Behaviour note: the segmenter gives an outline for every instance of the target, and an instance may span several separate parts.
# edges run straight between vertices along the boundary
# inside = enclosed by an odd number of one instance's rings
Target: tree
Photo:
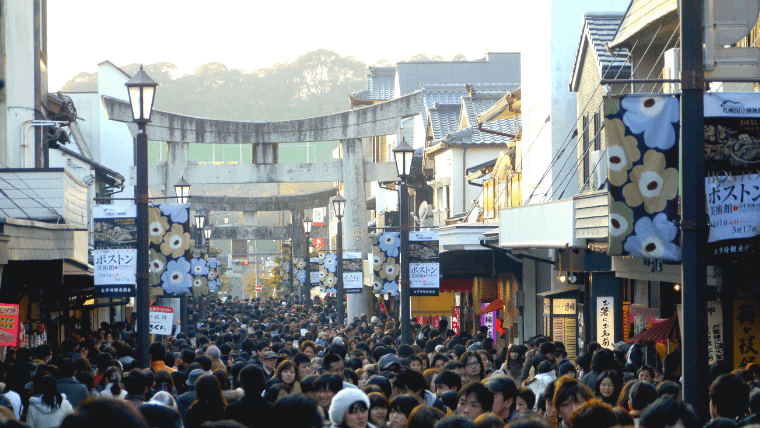
[[[382,60],[375,62],[377,63],[372,64],[372,66],[379,67],[391,66],[394,64],[392,64],[386,59],[382,59]]]
[[[255,271],[246,273],[242,280],[242,288],[247,296],[258,296],[262,298],[267,298],[271,296],[274,290],[268,280],[268,273],[262,270],[259,274],[259,279],[258,283],[262,288],[261,292],[256,293],[256,286],[257,284]]]
[[[464,54],[460,53],[455,55],[454,56],[452,60],[455,61],[466,61],[466,58]]]
[[[431,61],[431,58],[424,54],[416,54],[411,57],[410,61]]]

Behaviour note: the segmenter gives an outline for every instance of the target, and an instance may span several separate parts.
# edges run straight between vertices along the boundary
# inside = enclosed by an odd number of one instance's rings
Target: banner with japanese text
[[[723,322],[723,317],[722,304],[720,300],[710,301],[707,304],[708,339],[708,347],[709,359],[710,361],[719,360],[724,360]],[[681,317],[679,317],[679,323]]]
[[[410,296],[439,296],[439,291],[440,272],[439,259],[439,237],[437,231],[415,231],[409,233],[409,262]]]
[[[363,271],[362,252],[343,252],[343,280],[344,292],[347,294],[358,294],[362,293],[363,281]]]
[[[320,285],[320,261],[319,257],[310,257],[310,286],[316,286]]]
[[[193,276],[191,272],[191,264],[189,252],[190,243],[189,222],[189,204],[161,204],[149,208],[149,230],[150,248],[149,252],[150,268],[150,284],[154,289],[151,294],[178,294],[193,293]]]
[[[734,357],[733,366],[735,369],[744,368],[749,364],[758,362],[758,352],[760,352],[760,305],[757,299],[753,298],[749,299],[734,299],[734,327],[733,351]],[[757,345],[754,341],[758,341]]]
[[[137,243],[136,206],[94,205],[93,210],[93,254],[95,294],[99,297],[130,297],[135,295],[137,260]]]
[[[155,306],[151,306],[149,314],[150,334],[163,335],[172,335],[173,313],[173,308],[169,307]]]
[[[614,338],[615,308],[614,298],[610,296],[605,297],[597,297],[596,302],[596,320],[597,342],[604,348],[613,349]]]
[[[14,347],[17,345],[19,328],[19,306],[14,304],[0,304],[0,346],[9,346]]]
[[[760,238],[760,95],[753,93],[716,92],[704,95],[705,115],[704,119],[705,139],[705,186],[710,226],[707,253],[710,264],[720,265],[744,259],[754,252]]]

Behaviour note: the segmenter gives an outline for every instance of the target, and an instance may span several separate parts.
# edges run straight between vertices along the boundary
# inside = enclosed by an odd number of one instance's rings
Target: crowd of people
[[[97,332],[75,331],[54,350],[46,345],[9,351],[0,366],[4,386],[0,395],[0,424],[9,427],[52,428],[56,427],[253,428],[503,428],[603,428],[619,426],[706,428],[727,428],[760,423],[760,364],[734,371],[718,360],[710,367],[710,421],[703,424],[693,409],[681,399],[680,354],[670,354],[654,367],[645,365],[640,343],[625,350],[609,350],[592,341],[571,362],[563,344],[543,335],[499,350],[483,328],[475,334],[453,332],[444,318],[436,328],[412,321],[414,344],[401,344],[399,320],[385,316],[357,317],[344,326],[336,324],[335,307],[329,299],[302,305],[294,298],[288,301],[263,300],[208,303],[202,312],[189,307],[190,327],[172,336],[158,336],[149,348],[150,368],[137,367],[133,321],[101,326]]]

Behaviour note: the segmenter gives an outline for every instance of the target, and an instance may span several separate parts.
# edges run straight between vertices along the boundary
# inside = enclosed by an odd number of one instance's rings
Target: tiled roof
[[[585,55],[592,54],[601,78],[629,78],[631,73],[631,68],[626,49],[617,50],[614,55],[607,50],[607,44],[613,40],[618,29],[625,16],[623,12],[603,12],[599,13],[585,13],[584,18],[584,23],[576,53],[574,66],[570,86],[570,91],[577,91]]]
[[[481,97],[492,94],[494,98],[483,111],[489,107],[501,97],[518,86],[514,84],[475,84],[471,85],[459,84],[425,84],[423,88],[424,95],[423,114],[426,131],[429,122],[434,140],[439,140],[449,133],[456,131],[459,127],[461,107],[464,98],[469,99],[468,93],[468,87]],[[470,123],[476,123],[473,119]]]
[[[394,98],[395,82],[395,77],[396,71],[395,67],[374,67],[370,66],[370,74],[366,74],[367,85],[367,89],[355,92],[351,95],[354,98],[366,100],[389,100]]]
[[[520,53],[488,53],[485,59],[470,61],[427,61],[399,62],[396,67],[398,75],[399,87],[399,93],[395,96],[403,96],[420,89],[421,85],[436,84],[491,83],[495,82],[514,83],[520,85]]]

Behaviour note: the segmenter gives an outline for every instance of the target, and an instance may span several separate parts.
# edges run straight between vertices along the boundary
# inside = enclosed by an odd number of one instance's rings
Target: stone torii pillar
[[[344,251],[360,251],[363,255],[370,254],[370,242],[368,236],[368,227],[365,182],[361,179],[351,179],[365,176],[362,142],[360,138],[341,140],[342,168],[342,176],[349,179],[343,179],[343,196],[346,200],[345,212],[342,224],[343,228],[343,245]],[[370,288],[362,287],[362,294],[347,294],[347,316],[346,320],[349,324],[355,317],[359,317],[362,313],[370,315],[371,307],[369,302]]]

